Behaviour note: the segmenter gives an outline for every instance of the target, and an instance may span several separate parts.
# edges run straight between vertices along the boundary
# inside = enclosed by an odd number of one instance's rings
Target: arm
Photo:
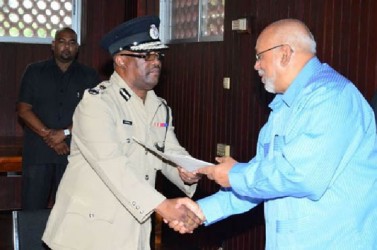
[[[27,127],[43,138],[47,136],[50,131],[48,127],[43,123],[33,110],[33,105],[35,102],[37,90],[35,90],[36,81],[36,77],[38,70],[30,64],[26,69],[22,77],[18,100],[16,107],[17,114]]]
[[[256,206],[264,200],[249,198],[251,197],[242,196],[238,195],[233,189],[229,188],[222,188],[216,193],[207,197],[201,199],[197,201],[198,204],[202,212],[205,217],[205,225],[209,225],[215,223],[228,217],[235,214],[240,214],[250,210]]]
[[[57,129],[59,130],[54,129],[50,129],[50,132],[48,136],[44,138],[44,140],[51,148],[55,148],[57,145],[62,143],[67,144],[63,141],[70,135],[67,135],[65,133],[66,130],[69,134],[71,134],[72,125],[65,129]]]
[[[56,153],[60,155],[64,155],[69,153],[69,149],[68,145],[64,142],[65,136],[62,129],[59,134],[59,131],[53,130],[46,127],[43,123],[32,110],[32,105],[23,102],[19,102],[16,107],[18,115],[25,124],[27,126],[33,131],[44,139],[47,144],[56,151]],[[51,138],[56,138],[55,141],[50,142]]]
[[[216,161],[220,164],[213,166],[209,166],[201,168],[194,172],[194,173],[206,175],[208,179],[213,180],[218,184],[223,187],[230,187],[229,178],[229,172],[235,163],[238,163],[231,157],[216,157]]]
[[[204,168],[198,171],[206,175],[224,187],[230,187],[239,195],[259,199],[270,199],[288,196],[297,197],[307,197],[314,200],[319,199],[326,190],[343,170],[358,147],[362,136],[373,121],[367,113],[369,110],[354,108],[363,106],[354,90],[352,85],[348,85],[341,93],[336,93],[323,89],[313,95],[304,108],[297,116],[297,120],[294,121],[295,131],[284,135],[274,136],[274,157],[261,157],[260,153],[248,163],[233,163],[225,160],[229,163]],[[265,135],[262,129],[261,141],[269,141],[270,135]],[[355,126],[355,121],[361,125]]]
[[[178,167],[178,172],[180,177],[184,183],[191,185],[196,183],[201,179],[202,175],[198,173],[190,172],[179,166]]]
[[[29,104],[24,102],[19,102],[16,107],[17,113],[20,118],[25,124],[28,127],[37,134],[43,138],[47,137],[50,132],[50,131],[36,115],[32,110],[32,105]]]
[[[373,122],[370,115],[361,102],[360,98],[354,89],[354,85],[348,85],[339,91],[323,88],[316,90],[311,94],[300,112],[293,113],[294,118],[291,123],[286,123],[288,133],[274,137],[274,156],[261,159],[255,159],[249,163],[240,163],[235,165],[230,172],[230,182],[233,188],[238,194],[261,199],[271,199],[288,196],[295,197],[306,197],[313,200],[318,200],[347,165],[355,151],[359,146],[360,141],[368,127]]]
[[[202,199],[198,200],[196,204],[192,202],[188,199],[183,199],[181,198],[176,202],[180,205],[184,205],[194,213],[195,213],[198,218],[207,225],[213,224],[234,214],[239,214],[247,211],[253,208],[263,201],[260,200],[237,196],[230,188],[226,189],[222,189],[218,192],[212,195]],[[171,228],[182,233],[191,233],[193,228],[189,228],[184,224],[176,220],[170,221],[165,221],[165,223],[168,223]]]

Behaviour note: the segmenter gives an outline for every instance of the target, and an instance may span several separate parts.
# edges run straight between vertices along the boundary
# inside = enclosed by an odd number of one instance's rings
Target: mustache
[[[160,74],[161,70],[161,65],[155,65],[151,67],[150,72],[153,72],[157,70]]]

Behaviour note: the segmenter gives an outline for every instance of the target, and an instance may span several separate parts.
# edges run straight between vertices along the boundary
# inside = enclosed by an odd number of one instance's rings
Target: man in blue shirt
[[[259,135],[256,155],[247,163],[239,163],[230,157],[217,158],[219,165],[202,168],[198,172],[215,181],[223,187],[219,192],[198,201],[206,220],[206,225],[219,221],[231,215],[245,212],[263,202],[265,210],[266,234],[266,249],[332,249],[377,249],[377,158],[376,127],[372,109],[362,95],[352,83],[329,66],[320,62],[316,55],[316,43],[310,31],[300,20],[284,19],[273,23],[263,30],[256,43],[256,59],[255,68],[261,77],[267,91],[277,95],[270,104],[271,112],[268,121],[261,130]]]

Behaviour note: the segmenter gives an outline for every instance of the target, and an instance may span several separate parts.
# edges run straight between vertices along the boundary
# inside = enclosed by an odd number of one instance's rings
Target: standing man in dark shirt
[[[67,155],[69,154],[70,136],[74,109],[80,100],[85,89],[93,87],[101,80],[94,69],[81,64],[76,61],[79,47],[76,32],[70,28],[66,27],[57,31],[52,46],[53,58],[45,61],[33,63],[28,66],[22,78],[17,110],[18,115],[25,124],[24,133],[23,158],[22,166],[23,170],[22,197],[22,209],[39,209],[47,207],[50,195],[55,196],[56,190],[67,165]]]

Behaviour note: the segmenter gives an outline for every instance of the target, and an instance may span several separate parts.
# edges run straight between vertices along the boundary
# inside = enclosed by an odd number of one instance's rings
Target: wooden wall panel
[[[325,14],[323,17],[325,21],[323,27],[317,32],[323,34],[323,38],[319,42],[319,56],[355,83],[355,84],[369,101],[377,89],[377,85],[376,77],[377,73],[376,64],[377,47],[375,46],[377,41],[377,27],[372,23],[376,22],[376,17],[372,15],[377,9],[377,2],[373,1],[357,1],[353,0],[341,1],[332,0],[330,1],[324,1],[323,6]]]

